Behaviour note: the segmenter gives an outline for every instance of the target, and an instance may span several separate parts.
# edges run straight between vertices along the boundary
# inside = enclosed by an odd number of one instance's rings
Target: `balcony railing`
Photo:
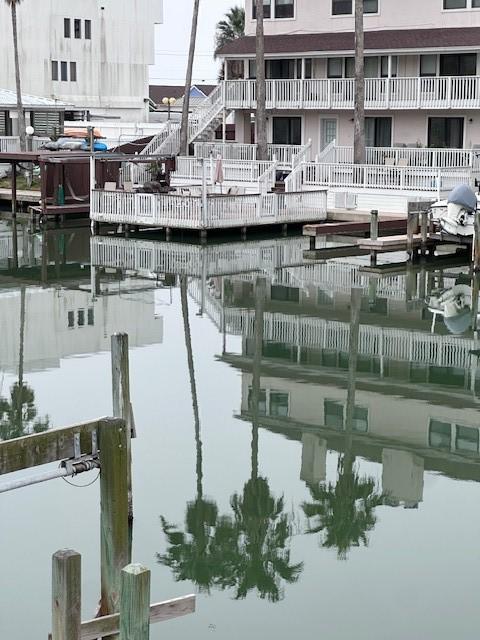
[[[410,77],[388,78],[368,78],[365,82],[365,105],[367,109],[480,109],[480,76],[449,76],[447,77]],[[354,79],[312,79],[310,80],[267,80],[266,87],[267,109],[353,109],[354,104],[355,84]],[[225,107],[229,109],[256,109],[256,80],[227,80],[225,84]]]

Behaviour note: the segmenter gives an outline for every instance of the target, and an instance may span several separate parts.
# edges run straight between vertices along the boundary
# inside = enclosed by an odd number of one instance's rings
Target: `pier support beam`
[[[55,553],[52,560],[52,640],[81,640],[81,555],[73,550],[63,550]]]

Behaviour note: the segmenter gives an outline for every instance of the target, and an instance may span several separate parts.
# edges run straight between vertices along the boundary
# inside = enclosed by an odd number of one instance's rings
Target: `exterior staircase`
[[[190,144],[196,141],[203,141],[211,139],[213,133],[221,124],[223,120],[224,101],[224,83],[218,85],[212,93],[189,115],[188,142]],[[177,155],[180,149],[180,135],[181,123],[169,123],[167,127],[154,137],[150,143],[146,146],[142,152],[143,155]]]

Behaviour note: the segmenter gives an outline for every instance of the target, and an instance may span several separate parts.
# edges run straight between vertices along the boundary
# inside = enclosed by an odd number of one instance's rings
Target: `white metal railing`
[[[272,162],[233,160],[223,160],[222,163],[224,182],[236,182],[263,185],[266,181],[270,189],[274,184],[274,180],[269,182],[264,177],[276,164]],[[203,177],[203,162],[205,162],[207,183],[211,184],[214,180],[216,161],[212,156],[209,161],[194,157],[182,157],[178,156],[176,159],[176,169],[172,176],[173,178],[187,181],[201,181]]]
[[[8,153],[15,152],[20,150],[20,138],[15,136],[0,136],[0,153]],[[36,151],[46,143],[50,140],[50,138],[42,137],[33,137],[31,141],[31,147],[32,151]]]
[[[92,190],[91,195],[91,219],[95,221],[158,227],[205,229],[228,228],[258,225],[325,220],[327,208],[327,194],[325,190],[309,191],[302,193],[274,193],[232,196],[210,195],[203,196],[167,194],[144,194],[116,191]]]
[[[234,160],[253,161],[257,159],[257,153],[258,145],[254,144],[211,142],[196,142],[194,145],[194,156],[200,158],[208,158],[212,156],[215,158],[220,154],[224,160]],[[304,151],[307,145],[286,145],[268,144],[268,151],[269,161],[276,159],[279,169],[290,169],[295,158]],[[310,149],[311,143],[308,147]]]
[[[263,173],[259,177],[258,181],[260,194],[267,194],[275,186],[276,180],[276,174],[278,166],[276,162],[272,162],[274,163],[269,163],[270,166],[266,167]]]
[[[387,164],[391,166],[425,167],[442,168],[478,168],[480,164],[480,150],[466,149],[420,148],[384,147],[366,147],[366,163],[377,165]],[[318,158],[319,162],[328,163],[353,164],[353,147],[347,146],[334,146],[329,148],[327,153],[323,152]]]
[[[307,143],[302,148],[295,156],[293,156],[291,165],[293,170],[294,169],[303,162],[306,162],[310,160],[312,145],[312,141],[310,138]]]
[[[370,188],[388,190],[418,191],[438,194],[442,192],[451,190],[456,184],[473,183],[473,171],[467,168],[454,169],[421,167],[402,167],[383,165],[330,164],[324,163],[302,163],[289,177],[286,182],[287,191],[291,188],[299,190],[303,187],[320,187]]]
[[[480,76],[459,76],[457,77],[421,77],[367,78],[365,82],[365,105],[367,109],[480,109]],[[290,109],[294,108],[309,109],[352,109],[354,105],[355,83],[354,79],[332,79],[323,78],[303,80],[266,80],[266,102],[269,109]],[[256,80],[226,80],[225,85],[225,107],[231,109],[256,109]]]

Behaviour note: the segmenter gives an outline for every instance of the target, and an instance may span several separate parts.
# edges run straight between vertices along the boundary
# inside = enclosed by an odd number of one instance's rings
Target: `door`
[[[321,152],[331,143],[337,139],[337,120],[333,118],[321,118],[321,137],[320,146]]]
[[[302,119],[299,117],[273,117],[273,144],[288,145],[302,145]]]
[[[428,146],[435,148],[463,148],[464,130],[464,118],[460,117],[430,117],[428,123]]]

